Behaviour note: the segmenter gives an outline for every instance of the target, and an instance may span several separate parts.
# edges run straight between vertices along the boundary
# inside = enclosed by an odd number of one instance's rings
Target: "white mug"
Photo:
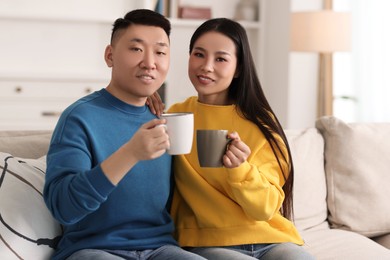
[[[167,152],[172,155],[185,154],[190,153],[192,147],[194,127],[194,117],[193,113],[165,113],[160,116],[166,120],[166,125],[168,136],[169,136],[170,146]]]

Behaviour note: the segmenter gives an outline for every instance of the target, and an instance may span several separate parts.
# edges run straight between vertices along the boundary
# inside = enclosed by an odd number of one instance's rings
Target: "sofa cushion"
[[[285,132],[288,138],[294,165],[294,201],[294,217],[297,228],[301,231],[312,228],[326,222],[327,214],[326,195],[326,184],[324,168],[324,158],[323,154],[324,146],[324,141],[317,129],[313,128],[302,130],[286,130]]]
[[[389,249],[390,249],[390,234],[385,234],[387,235],[383,235],[378,237],[372,238],[374,241]]]
[[[390,205],[389,201],[390,195],[389,185],[390,181],[390,123],[346,123],[334,117],[324,117],[317,120],[316,125],[323,135],[325,140],[325,165],[328,191],[328,198],[329,220],[331,227],[354,231],[369,237],[379,236],[390,232]]]
[[[46,166],[45,158],[37,159],[18,159],[7,153],[0,153],[0,259],[48,259],[54,251],[52,247],[57,243],[58,237],[62,232],[61,227],[52,217],[44,203],[42,193],[44,182],[44,175]]]
[[[309,252],[318,260],[347,260],[351,259],[356,260],[381,259],[390,259],[390,250],[378,244],[366,237],[350,231],[334,229],[329,229],[324,222],[323,225],[301,233],[305,242],[304,248]]]
[[[6,152],[18,157],[27,158],[39,158],[47,153],[52,131],[0,131],[0,152]]]

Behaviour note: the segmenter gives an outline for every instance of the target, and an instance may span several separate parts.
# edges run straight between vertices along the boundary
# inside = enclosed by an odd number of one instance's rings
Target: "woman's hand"
[[[238,133],[237,132],[233,132],[229,134],[228,133],[228,137],[232,139],[223,158],[223,163],[226,168],[234,168],[239,166],[244,162],[245,162],[251,153],[251,151],[249,147],[243,142],[241,140]]]
[[[160,115],[164,112],[165,106],[165,105],[162,101],[160,96],[157,91],[155,93],[148,97],[146,101],[146,105],[148,105],[152,113],[158,116],[162,116]]]

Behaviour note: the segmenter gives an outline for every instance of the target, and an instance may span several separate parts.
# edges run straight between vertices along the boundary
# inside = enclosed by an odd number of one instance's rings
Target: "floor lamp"
[[[332,72],[332,53],[339,51],[346,51],[350,50],[351,29],[350,14],[342,12],[336,12],[329,10],[305,12],[293,12],[291,18],[291,51],[306,52],[314,52],[319,53],[319,73],[318,90],[317,113],[317,117],[325,116],[333,114],[333,88],[332,83],[333,79]]]

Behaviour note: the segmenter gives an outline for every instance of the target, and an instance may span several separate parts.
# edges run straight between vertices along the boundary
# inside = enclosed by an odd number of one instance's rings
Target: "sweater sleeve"
[[[232,199],[241,206],[246,215],[258,221],[269,220],[279,211],[284,199],[284,193],[282,187],[284,180],[283,174],[269,143],[264,138],[264,140],[257,150],[253,151],[251,155],[246,162],[235,168],[227,169],[228,173],[228,182],[232,189]],[[286,167],[285,163],[282,167]]]
[[[47,157],[47,167],[44,194],[45,203],[55,218],[62,224],[73,224],[79,221],[92,212],[98,209],[101,204],[106,200],[109,194],[115,187],[108,179],[102,171],[99,163],[93,162],[90,142],[88,140],[88,136],[80,126],[75,122],[68,120],[66,125],[61,126],[61,121],[53,134],[52,140]]]

